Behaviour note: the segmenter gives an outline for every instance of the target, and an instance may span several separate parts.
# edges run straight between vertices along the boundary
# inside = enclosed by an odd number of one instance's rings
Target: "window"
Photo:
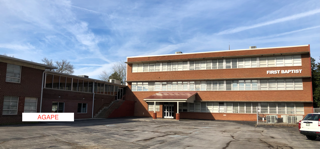
[[[277,82],[278,86],[278,90],[285,90],[285,80],[283,79],[278,79]]]
[[[259,59],[259,66],[262,67],[267,67],[267,59],[263,57],[262,57],[260,58]]]
[[[93,92],[93,82],[89,82],[88,91],[88,92],[92,93],[90,92]],[[105,94],[107,94],[107,85],[105,85]]]
[[[67,78],[66,81],[66,90],[71,90],[72,82],[72,78]]]
[[[238,90],[238,80],[233,80],[232,83],[232,89],[234,90]]]
[[[137,91],[142,91],[142,82],[138,82],[137,85]]]
[[[188,70],[189,69],[188,66],[188,62],[186,61],[187,62],[183,62],[183,70]]]
[[[155,83],[156,82],[148,82],[148,91],[154,91]]]
[[[171,62],[168,62],[167,65],[167,71],[171,71],[172,70],[171,67]]]
[[[294,88],[293,79],[285,79],[286,85],[286,90],[294,90]]]
[[[294,56],[293,57],[293,66],[301,66],[301,55],[296,55]]]
[[[239,90],[245,90],[245,85],[244,80],[239,80]]]
[[[195,110],[195,112],[201,112],[201,103],[199,102],[194,102]]]
[[[245,105],[244,104],[246,103],[239,103],[239,113],[245,113]]]
[[[205,70],[206,68],[206,61],[200,61],[200,68],[201,70]]]
[[[138,72],[143,72],[143,64],[138,64]]]
[[[195,61],[190,61],[189,64],[189,68],[190,70],[194,70],[195,69],[194,62]]]
[[[258,90],[258,80],[252,80],[252,90]]]
[[[201,91],[206,91],[206,81],[201,81]]]
[[[201,112],[208,112],[210,110],[207,110],[207,106],[206,102],[201,102]]]
[[[53,84],[53,88],[55,89],[59,89],[59,78],[61,77],[57,76],[54,75]]]
[[[286,114],[286,109],[285,111],[286,107],[286,104],[284,103],[278,103],[278,114]]]
[[[162,82],[162,91],[167,91],[167,82]]]
[[[173,62],[172,65],[172,71],[177,71],[177,62]]]
[[[213,112],[218,113],[219,111],[219,103],[218,102],[214,102],[213,105]]]
[[[212,60],[207,60],[206,63],[206,69],[211,69],[212,65]]]
[[[217,67],[218,64],[218,61],[216,60],[212,60],[212,69],[218,69],[218,65]]]
[[[182,82],[178,82],[178,91],[182,91],[183,90],[183,86]]]
[[[84,88],[83,83],[85,82],[83,80],[79,80],[78,87],[78,91],[83,92]],[[97,89],[97,83],[96,82],[95,86],[96,84],[95,89],[96,92],[100,90]]]
[[[32,112],[36,113],[37,111],[37,98],[26,97],[25,99],[24,110],[25,113],[32,113]]]
[[[245,103],[245,107],[247,107],[245,109],[246,113],[252,113],[251,104],[252,103]]]
[[[182,112],[187,112],[188,110],[187,111],[188,107],[187,109],[188,104],[186,103],[179,103],[179,111]]]
[[[73,91],[78,91],[78,79],[73,79]]]
[[[223,69],[223,64],[224,60],[223,59],[219,59],[218,62],[218,69]]]
[[[84,81],[84,82],[83,86],[84,84],[83,91],[84,92],[88,92],[89,86],[88,81]],[[99,93],[103,94],[104,92],[104,84],[100,84],[100,88]]]
[[[232,81],[226,81],[226,90],[231,90],[231,85]]]
[[[238,59],[238,68],[244,68],[244,63],[242,58]]]
[[[87,113],[87,103],[78,103],[78,108],[77,112],[80,113]]]
[[[64,90],[66,86],[66,77],[62,77],[61,75],[60,80],[60,86],[59,84],[60,87],[58,88]]]
[[[167,89],[168,91],[172,91],[172,82],[167,82]]]
[[[137,83],[136,82],[132,82],[132,91],[137,91]]]
[[[143,72],[148,72],[149,70],[149,64],[147,63],[148,64],[143,64]]]
[[[238,108],[238,103],[233,103],[233,113],[239,113]]]
[[[213,89],[214,91],[218,90],[218,81],[213,81]]]
[[[172,82],[172,91],[177,91],[177,82]]]
[[[268,90],[268,80],[260,80],[260,84],[261,90]]]
[[[257,61],[257,58],[251,58],[251,67],[258,67],[257,63],[258,65]]]
[[[200,81],[196,81],[195,84],[195,89],[196,91],[200,91],[201,87],[201,82]]]
[[[18,111],[18,107],[19,97],[13,96],[4,96],[3,108],[2,115],[17,115]]]
[[[167,71],[167,63],[162,63],[162,71]]]
[[[230,69],[231,67],[231,59],[226,59],[226,69]]]
[[[225,113],[225,107],[224,102],[219,102],[219,113]]]
[[[251,80],[245,80],[245,90],[251,90]]]
[[[52,105],[52,112],[56,113],[59,112],[64,112],[64,103],[58,102],[53,102]]]
[[[237,68],[237,59],[232,59],[232,68]]]
[[[188,87],[188,82],[183,82],[183,89],[184,91],[188,91],[189,90]]]
[[[190,91],[194,91],[195,89],[195,83],[196,82],[193,81],[189,82],[190,86],[189,84],[189,89]]]
[[[218,81],[219,85],[219,90],[225,90],[225,85],[224,81]]]
[[[212,82],[213,81],[206,81],[206,90],[209,91],[211,90]]]
[[[268,60],[268,67],[275,67],[276,65],[276,61],[275,57],[269,57],[267,58]]]
[[[294,89],[297,90],[303,90],[303,86],[302,79],[294,79]]]
[[[272,114],[276,114],[277,112],[277,108],[276,103],[269,103],[269,113]]]
[[[183,69],[183,62],[178,62],[177,65],[178,63],[177,69],[178,71],[182,71]]]
[[[160,67],[161,65],[161,63],[156,63],[155,65],[155,69],[156,73],[157,71],[161,71]]]
[[[195,70],[200,70],[200,61],[195,61]]]
[[[6,82],[20,83],[21,75],[21,66],[11,64],[7,64],[6,80]]]
[[[161,91],[161,82],[155,82],[155,91]]]
[[[154,103],[150,102],[148,102],[148,111],[154,111]],[[160,107],[159,103],[156,103],[155,110],[156,111],[160,111]]]
[[[251,59],[249,58],[244,58],[244,68],[250,68],[251,66]]]
[[[260,104],[261,106],[261,113],[268,114],[268,103],[262,103]]]
[[[284,57],[282,56],[278,56],[280,57],[276,57],[276,66],[284,66]]]
[[[288,103],[286,104],[287,106],[287,113],[285,114],[295,114],[294,108],[294,104],[292,103]]]
[[[46,84],[45,88],[52,88],[53,77],[54,76],[50,74],[46,74]]]
[[[188,103],[189,109],[188,107],[188,112],[194,112],[194,103]]]
[[[149,65],[149,72],[154,72],[155,70],[155,65],[156,64],[152,63],[150,64]]]
[[[148,82],[143,82],[143,86],[142,84],[143,88],[143,91],[148,91]]]
[[[269,86],[268,90],[277,90],[277,81],[275,80],[268,80]]]
[[[285,66],[292,66],[292,61],[293,63],[292,58],[292,56],[285,56],[284,58],[284,62]]]
[[[294,104],[296,105],[296,114],[304,114],[304,108],[303,103],[298,103]]]
[[[209,113],[210,111],[212,114],[213,110],[213,103],[211,102],[207,102],[207,105],[206,105]]]
[[[233,113],[233,103],[226,103],[226,104],[227,111],[225,112],[229,113]]]
[[[252,113],[257,113],[257,111],[258,103],[252,103]]]
[[[133,64],[132,67],[132,72],[139,72],[137,71],[138,69],[138,64]]]

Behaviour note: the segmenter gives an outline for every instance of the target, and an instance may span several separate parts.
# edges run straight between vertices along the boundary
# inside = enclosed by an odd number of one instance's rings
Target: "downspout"
[[[94,115],[94,99],[95,95],[94,90],[95,82],[93,82],[93,89],[92,90],[93,96],[92,109],[92,119]]]
[[[42,81],[41,85],[42,83],[41,88],[41,93],[40,106],[40,114],[42,111],[42,105],[43,93],[44,79],[45,70],[44,69],[42,76]]]

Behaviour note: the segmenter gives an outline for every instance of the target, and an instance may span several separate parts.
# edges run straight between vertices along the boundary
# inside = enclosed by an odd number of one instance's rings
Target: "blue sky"
[[[120,61],[126,61],[126,57],[133,56],[167,54],[172,54],[176,51],[181,51],[185,53],[227,50],[230,43],[231,49],[246,49],[250,46],[265,47],[291,46],[311,44],[311,56],[319,61],[320,53],[320,0],[267,0],[207,0],[182,1],[162,0],[139,0],[133,1],[127,0],[107,1],[97,0],[93,1],[81,0],[74,1],[62,0],[30,0],[26,1],[6,0],[0,0],[0,54],[12,55],[18,58],[39,62],[45,57],[55,60],[68,59],[75,67],[75,75],[85,74],[92,78],[97,78],[102,71],[110,72],[113,64]]]

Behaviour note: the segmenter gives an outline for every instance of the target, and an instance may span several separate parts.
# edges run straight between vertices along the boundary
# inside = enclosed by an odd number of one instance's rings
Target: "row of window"
[[[235,103],[229,102],[197,102],[193,103],[183,103],[181,106],[180,111],[187,112],[185,111],[192,112],[200,112],[221,113],[257,113],[257,108],[261,109],[260,113],[265,114],[304,114],[304,108],[303,103],[254,103],[246,102],[248,103],[238,102],[233,102]]]
[[[214,91],[237,90],[303,90],[303,84],[302,79],[271,79],[267,80],[232,80],[210,81],[190,81],[168,82],[132,82],[132,91]]]
[[[15,96],[4,96],[3,107],[2,111],[2,115],[17,115],[18,113],[18,109],[19,97]],[[24,113],[33,113],[37,112],[37,103],[38,99],[37,98],[27,97],[25,98],[24,109]],[[52,112],[64,112],[64,103],[60,102],[53,102],[52,105]],[[87,113],[87,103],[78,103],[78,107],[77,112],[80,113]]]
[[[301,66],[301,55],[291,55],[289,56],[283,56],[263,57],[245,58],[223,59],[208,60],[196,61],[171,62],[155,63],[153,63],[133,64],[132,68],[132,72],[146,72],[169,71],[178,71],[191,70],[226,69],[245,68],[266,67],[270,67],[293,66]]]
[[[111,85],[102,83],[95,83],[92,81],[90,81],[78,79],[56,75],[47,74],[46,77],[46,83],[45,88],[48,88],[66,90],[72,91],[85,92],[92,93],[93,87],[93,83],[94,85],[94,91],[95,93],[112,95],[116,95],[116,91],[118,91],[118,86]]]

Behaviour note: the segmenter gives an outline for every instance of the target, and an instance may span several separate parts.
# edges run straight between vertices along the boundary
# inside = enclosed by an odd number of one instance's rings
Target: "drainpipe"
[[[95,82],[93,82],[93,86],[92,90],[93,96],[92,109],[92,119],[94,116],[94,99],[95,95],[94,90]]]
[[[44,79],[45,70],[44,69],[42,76],[42,81],[41,85],[42,83],[41,90],[41,94],[40,107],[40,114],[42,111],[42,105],[43,93]]]

